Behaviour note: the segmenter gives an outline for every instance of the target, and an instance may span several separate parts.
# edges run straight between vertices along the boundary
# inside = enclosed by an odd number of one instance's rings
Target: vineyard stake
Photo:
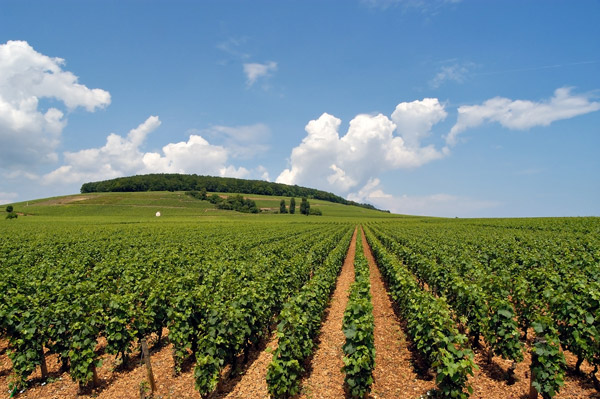
[[[530,386],[529,399],[537,399],[538,395],[538,393],[536,389],[533,384],[535,380],[534,366],[537,364],[538,360],[538,355],[534,352],[536,351],[532,351],[531,359],[532,357],[532,359],[530,371]],[[535,346],[535,341],[539,341],[541,339],[537,336],[534,340],[534,344]]]
[[[143,338],[141,340],[141,344],[143,359],[146,366],[148,377],[150,384],[152,393],[156,392],[156,386],[150,360],[150,356],[146,340],[147,339]]]
[[[515,379],[515,371],[517,366],[517,362],[515,361],[513,361],[508,369],[507,375],[508,373],[507,383],[508,385],[512,385],[515,384],[516,380]]]
[[[46,380],[48,376],[47,364],[45,359],[44,350],[43,346],[40,346],[39,351],[40,359],[41,375],[43,380]]]
[[[101,384],[99,384],[99,380],[96,367],[94,363],[92,366],[93,378],[93,382],[92,380],[93,387],[97,387]]]

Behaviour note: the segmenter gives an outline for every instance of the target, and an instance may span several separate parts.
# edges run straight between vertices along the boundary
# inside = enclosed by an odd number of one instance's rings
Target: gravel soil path
[[[427,391],[435,387],[434,381],[425,379],[418,375],[412,366],[412,353],[408,350],[406,337],[401,327],[401,323],[395,313],[380,272],[376,264],[364,235],[362,241],[365,254],[369,263],[370,269],[371,292],[373,304],[374,326],[374,337],[376,353],[374,374],[374,383],[369,397],[374,399],[385,398],[416,398],[422,395],[426,395]]]
[[[354,281],[354,260],[357,230],[354,234],[339,277],[325,318],[322,325],[320,333],[317,339],[318,346],[313,356],[310,360],[312,367],[307,378],[302,383],[303,388],[299,398],[304,399],[339,399],[345,397],[344,388],[344,375],[341,370],[343,366],[343,354],[342,347],[345,341],[345,337],[342,331],[343,314],[348,301],[349,287]]]

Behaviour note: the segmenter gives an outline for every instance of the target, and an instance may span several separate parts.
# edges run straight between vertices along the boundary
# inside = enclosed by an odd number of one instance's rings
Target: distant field
[[[212,204],[207,201],[201,201],[191,197],[182,192],[166,192],[142,192],[120,193],[116,192],[79,194],[24,202],[14,204],[15,212],[21,213],[26,216],[49,217],[55,218],[60,217],[66,219],[88,217],[94,218],[101,217],[115,217],[119,220],[133,218],[138,221],[146,219],[156,219],[155,215],[157,211],[161,212],[161,220],[177,217],[200,217],[213,216],[251,218],[266,217],[270,215],[251,215],[230,211],[219,210]],[[309,199],[311,207],[320,209],[323,213],[323,217],[373,217],[377,218],[394,216],[387,213],[354,206],[333,203],[326,201]],[[287,207],[291,198],[249,194],[243,196],[254,200],[259,208],[267,208],[265,213],[279,212],[280,199],[285,199]],[[275,215],[280,218],[292,218],[307,217],[299,214],[300,198],[296,198],[296,215]],[[223,196],[227,196],[235,194],[216,193]],[[311,219],[318,216],[310,216]]]

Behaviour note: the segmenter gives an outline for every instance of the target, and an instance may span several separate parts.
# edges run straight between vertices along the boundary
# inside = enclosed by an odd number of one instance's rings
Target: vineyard
[[[340,374],[339,388],[350,398],[444,397],[587,398],[600,397],[600,222],[599,218],[462,220],[389,216],[380,217],[376,211],[360,209],[361,214],[353,214],[350,206],[335,204],[334,216],[270,215],[209,214],[195,204],[203,216],[194,218],[178,207],[176,218],[150,218],[126,217],[121,206],[118,217],[85,215],[85,198],[76,210],[74,203],[60,204],[44,215],[2,220],[0,248],[0,388],[6,397],[40,398],[93,397],[156,397],[249,398],[332,397],[323,383],[310,385],[307,378],[318,369],[316,352],[328,345],[322,333],[331,316],[342,318],[337,341],[332,343],[331,361],[323,361],[329,380]],[[382,318],[376,290],[383,292],[392,312],[385,321],[395,323],[400,343],[393,348],[411,360],[394,363],[383,374],[380,368],[390,349],[381,345]],[[341,315],[331,311],[339,278],[347,266],[352,268],[350,289],[342,293]],[[60,219],[60,206],[71,215]],[[353,216],[344,218],[343,206]]]

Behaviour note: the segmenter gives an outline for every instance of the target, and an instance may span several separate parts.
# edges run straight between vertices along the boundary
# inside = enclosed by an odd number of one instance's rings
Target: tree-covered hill
[[[204,189],[209,192],[237,193],[295,197],[303,197],[323,200],[346,205],[353,205],[375,210],[375,207],[369,204],[362,204],[347,200],[330,192],[294,185],[289,185],[258,180],[248,180],[235,178],[179,174],[146,174],[95,182],[89,182],[82,185],[80,193],[107,192],[133,192],[156,191],[200,191]]]

